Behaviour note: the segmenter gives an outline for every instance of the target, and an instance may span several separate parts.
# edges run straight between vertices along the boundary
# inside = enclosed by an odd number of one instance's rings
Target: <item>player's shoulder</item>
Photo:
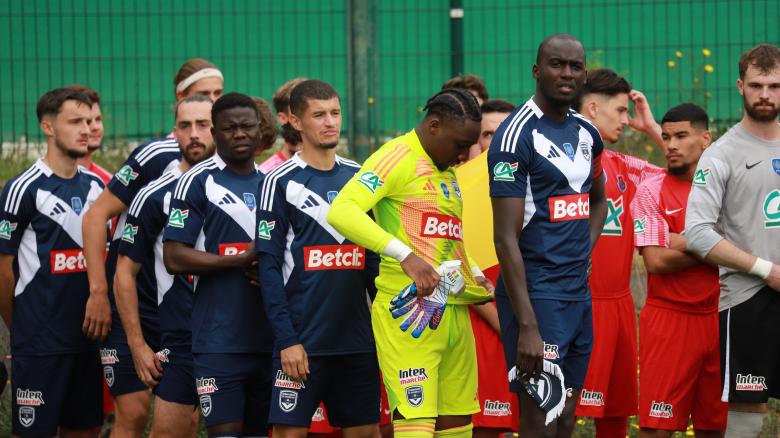
[[[129,215],[137,217],[149,203],[162,199],[166,193],[174,189],[175,185],[182,174],[178,167],[175,167],[149,183],[140,190],[133,200],[128,211]]]
[[[599,131],[596,126],[589,120],[581,114],[574,110],[570,108],[569,113],[574,119],[578,125],[588,131],[588,132],[594,140],[598,139],[600,142],[601,138]]]
[[[177,179],[178,180],[174,194],[174,198],[183,200],[195,182],[202,182],[210,175],[224,168],[224,162],[221,161],[216,154],[211,157],[199,163],[191,168]]]
[[[180,154],[179,146],[175,139],[166,137],[164,138],[156,138],[151,140],[136,147],[131,153],[128,160],[133,160],[142,166],[159,157],[166,157],[169,155],[176,155]]]
[[[6,184],[3,190],[4,201],[2,207],[4,211],[14,214],[17,214],[23,198],[28,193],[32,193],[35,187],[39,186],[48,180],[48,178],[54,172],[39,159],[24,171],[9,180]]]
[[[657,198],[661,190],[664,181],[667,176],[667,172],[663,171],[655,175],[653,175],[643,180],[637,187],[637,198],[641,194],[646,195],[650,195]]]
[[[524,104],[515,108],[500,125],[496,132],[491,144],[489,153],[504,152],[515,153],[517,145],[521,138],[530,134],[536,126],[543,115],[542,111],[531,97]]]
[[[84,178],[90,182],[96,182],[100,187],[104,187],[105,185],[101,176],[96,173],[91,171],[87,168],[79,165],[78,168],[78,173]]]
[[[412,130],[385,143],[373,154],[366,161],[363,167],[364,172],[361,175],[362,178],[375,178],[381,181],[385,180],[392,172],[396,178],[400,175],[413,175],[418,163],[427,163],[429,160],[425,153],[415,130]]]
[[[336,158],[336,162],[340,165],[354,173],[358,171],[362,166],[358,163],[354,161],[337,155]]]

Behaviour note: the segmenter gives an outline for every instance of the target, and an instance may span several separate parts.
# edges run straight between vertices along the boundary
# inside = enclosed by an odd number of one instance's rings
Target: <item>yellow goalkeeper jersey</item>
[[[396,259],[382,254],[394,237],[410,248],[417,255],[435,267],[447,260],[461,260],[467,289],[461,296],[449,297],[449,303],[468,304],[488,301],[492,296],[483,288],[476,285],[471,267],[477,265],[467,256],[463,241],[462,200],[454,169],[439,170],[423,148],[416,132],[413,130],[386,143],[366,160],[361,169],[342,189],[333,202],[328,215],[328,222],[349,240],[382,255],[379,273],[376,282],[378,293],[395,295],[412,282]],[[373,210],[375,221],[367,215],[368,210]]]

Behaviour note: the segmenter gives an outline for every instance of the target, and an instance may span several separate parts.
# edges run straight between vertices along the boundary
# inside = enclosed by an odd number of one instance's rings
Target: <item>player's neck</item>
[[[327,171],[332,169],[335,165],[336,152],[335,148],[324,148],[308,144],[304,142],[300,151],[299,157],[308,165],[318,170]]]
[[[745,113],[741,122],[743,128],[753,135],[761,139],[768,141],[776,141],[780,140],[780,123],[776,120],[769,121],[765,122],[757,121],[751,118]]]
[[[289,159],[293,156],[295,152],[296,146],[285,142],[283,147],[281,149],[282,154],[284,155],[285,159]]]
[[[64,179],[68,179],[72,178],[77,174],[78,164],[78,159],[70,157],[60,150],[52,141],[48,143],[47,151],[42,160],[53,172],[56,175]]]
[[[83,167],[88,168],[91,166],[92,162],[92,152],[90,152],[85,156],[78,159],[77,160],[77,164]]]
[[[564,121],[569,111],[570,107],[568,104],[563,104],[551,100],[541,95],[537,89],[537,93],[533,96],[533,100],[543,113],[545,117],[558,122]]]

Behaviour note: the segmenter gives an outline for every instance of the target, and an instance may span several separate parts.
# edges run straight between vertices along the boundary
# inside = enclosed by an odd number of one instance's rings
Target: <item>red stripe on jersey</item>
[[[380,178],[385,179],[390,172],[406,155],[410,153],[410,148],[406,148],[396,155],[392,160],[385,164],[385,166],[376,173],[380,175]]]
[[[374,170],[377,174],[381,173],[390,161],[392,161],[395,156],[407,147],[403,144],[397,144],[394,148],[378,161],[374,168]]]

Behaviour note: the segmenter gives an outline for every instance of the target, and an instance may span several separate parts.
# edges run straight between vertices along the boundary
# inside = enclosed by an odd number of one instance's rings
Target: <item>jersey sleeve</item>
[[[166,223],[167,217],[164,213],[161,205],[153,199],[149,199],[143,205],[137,215],[128,214],[120,239],[118,249],[119,254],[128,257],[137,263],[143,263],[148,255],[153,252],[157,237],[163,230]]]
[[[389,197],[403,187],[407,181],[414,176],[404,161],[409,158],[410,151],[408,146],[401,144],[390,144],[383,147],[366,160],[359,172],[343,187],[329,209],[328,222],[349,240],[371,251],[388,255],[390,243],[394,241],[394,236],[383,229],[369,217],[368,211],[384,198]]]
[[[205,189],[202,182],[202,174],[190,179],[182,177],[178,181],[172,198],[166,226],[164,233],[164,240],[177,241],[194,247],[203,227],[205,216],[206,198]]]
[[[170,152],[155,155],[144,151],[143,147],[139,145],[112,178],[108,185],[108,189],[128,207],[137,193],[150,182],[162,175],[168,165],[172,161]]]
[[[601,162],[604,149],[604,145],[603,140],[596,127],[587,122],[590,129],[589,130],[593,139],[593,144],[592,151],[593,159],[592,163],[593,179],[597,178],[601,176],[603,172],[603,168]]]
[[[670,242],[669,228],[668,224],[661,214],[661,209],[658,201],[662,178],[658,177],[647,181],[640,185],[634,198],[631,204],[631,209],[634,220],[634,243],[637,248],[648,246],[668,247]]]
[[[30,222],[32,217],[35,212],[35,203],[30,195],[31,191],[26,189],[19,184],[14,184],[15,181],[6,185],[0,197],[0,229],[0,253],[11,255],[16,255],[20,246],[22,235]]]
[[[639,186],[644,181],[654,176],[661,175],[666,171],[662,168],[654,165],[645,160],[630,155],[620,154],[620,156],[626,168],[627,177],[635,186]]]
[[[706,256],[719,241],[724,237],[716,231],[716,225],[722,206],[722,201],[725,195],[730,175],[730,168],[727,162],[719,157],[715,148],[711,147],[703,153],[698,163],[694,176],[691,192],[688,199],[686,214],[686,235],[688,250],[702,257]]]
[[[508,197],[525,198],[527,189],[527,179],[534,154],[533,139],[529,131],[525,130],[518,132],[512,130],[505,120],[500,126],[493,138],[487,155],[489,178],[489,190],[491,198]]]
[[[257,254],[266,253],[279,257],[283,256],[286,249],[286,237],[290,224],[285,193],[281,186],[284,182],[277,178],[265,178],[262,184],[260,207],[256,211],[257,232],[255,238],[255,250]],[[266,186],[271,184],[276,185],[272,190]]]

